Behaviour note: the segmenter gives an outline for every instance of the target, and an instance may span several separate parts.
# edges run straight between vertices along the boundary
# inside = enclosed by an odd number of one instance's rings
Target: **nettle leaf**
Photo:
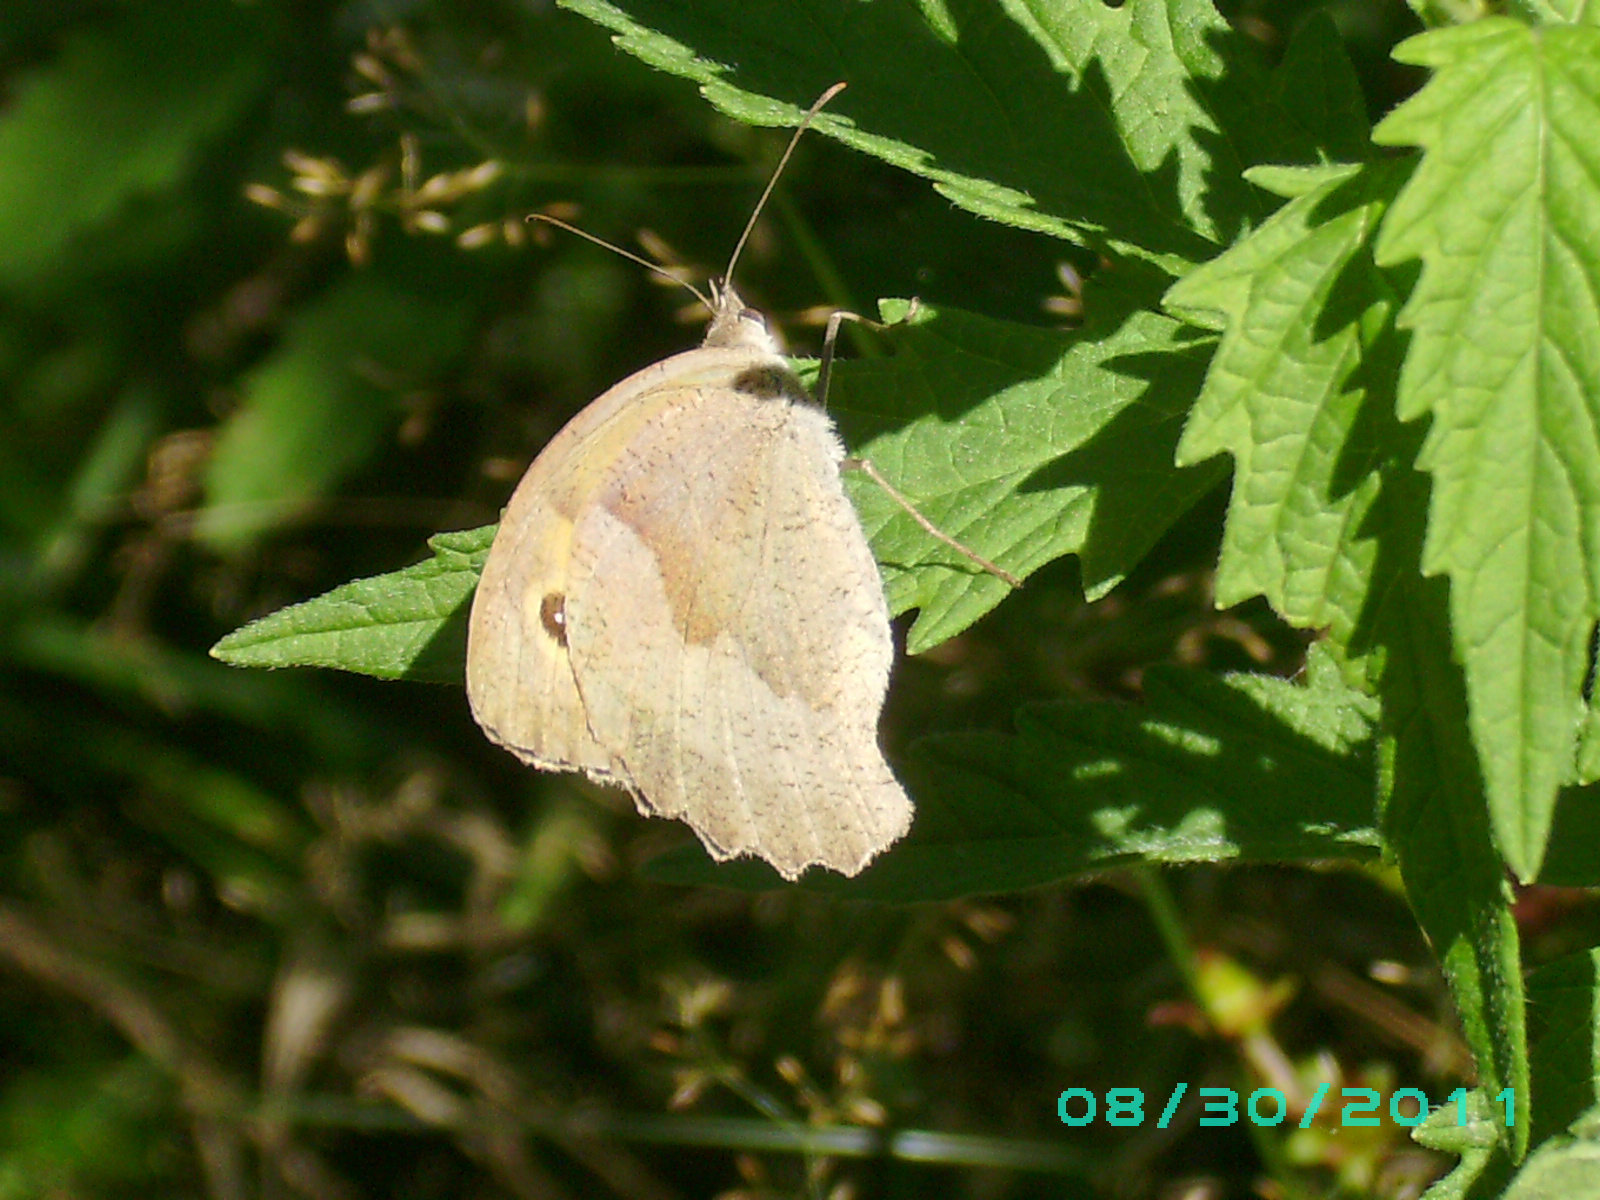
[[[1473,1052],[1481,1083],[1490,1096],[1512,1087],[1523,1107],[1516,1124],[1503,1129],[1502,1137],[1516,1158],[1525,1151],[1528,1136],[1529,1078],[1525,1003],[1519,936],[1503,862],[1493,841],[1481,773],[1468,731],[1466,681],[1452,655],[1446,581],[1421,577],[1416,568],[1423,536],[1424,476],[1414,474],[1396,485],[1387,481],[1378,504],[1393,511],[1382,515],[1391,528],[1389,569],[1372,589],[1383,597],[1372,619],[1381,648],[1383,712],[1382,826],[1386,848],[1397,862],[1408,899],[1441,964],[1454,998],[1462,1031]],[[1409,551],[1396,554],[1400,541]]]
[[[1369,395],[1363,369],[1392,319],[1395,301],[1371,262],[1368,242],[1406,171],[1393,163],[1367,168],[1318,168],[1303,177],[1310,187],[1239,244],[1183,279],[1166,294],[1165,306],[1199,324],[1225,331],[1177,451],[1179,463],[1197,463],[1224,451],[1234,456],[1234,481],[1216,584],[1218,606],[1229,606],[1261,593],[1287,621],[1302,627],[1326,628],[1348,645],[1364,607],[1378,549],[1377,533],[1366,521],[1379,492],[1384,454],[1392,448],[1378,430],[1392,423],[1392,396],[1382,386]],[[1300,181],[1279,171],[1269,181],[1291,187]]]
[[[196,524],[196,535],[218,550],[235,551],[329,491],[351,471],[365,463],[400,417],[395,390],[424,381],[457,353],[467,330],[469,310],[464,304],[428,298],[367,275],[349,277],[293,318],[281,346],[246,377],[244,403],[223,425],[205,477],[207,503]]]
[[[1259,591],[1295,624],[1328,628],[1345,662],[1369,684],[1381,680],[1386,748],[1384,833],[1420,922],[1438,951],[1483,1078],[1526,1088],[1526,1064],[1516,930],[1488,825],[1482,782],[1467,734],[1464,683],[1450,658],[1443,590],[1419,576],[1426,479],[1409,467],[1420,435],[1397,422],[1391,391],[1401,354],[1391,318],[1397,302],[1366,248],[1385,206],[1405,176],[1406,165],[1253,174],[1296,198],[1256,233],[1170,290],[1167,306],[1225,333],[1180,449],[1180,461],[1229,450],[1237,463],[1218,585],[1218,601],[1229,604]]]
[[[1174,469],[1173,448],[1204,364],[1203,352],[1189,347],[1179,324],[1149,310],[1121,311],[1091,290],[1086,300],[1091,313],[1110,308],[1076,332],[1042,329],[921,305],[892,334],[893,356],[838,364],[828,401],[855,453],[867,458],[936,525],[976,552],[1021,576],[1066,553],[1080,553],[1085,585],[1091,596],[1109,591],[1175,520],[1222,477],[1220,466]],[[907,646],[915,654],[954,636],[1006,596],[1007,585],[928,536],[904,510],[870,479],[852,473],[847,482],[884,573],[892,610],[920,609]],[[906,304],[885,303],[885,318],[901,317]]]
[[[1359,77],[1345,50],[1340,31],[1325,8],[1311,11],[1288,44],[1283,57],[1271,75],[1279,103],[1294,114],[1295,121],[1312,133],[1320,154],[1334,162],[1351,163],[1364,161],[1373,155],[1365,99]]]
[[[1557,26],[1533,30],[1509,19],[1493,18],[1412,38],[1397,49],[1396,58],[1435,69],[1434,80],[1377,127],[1377,141],[1422,146],[1421,162],[1384,222],[1376,253],[1381,264],[1421,259],[1422,276],[1399,320],[1414,333],[1400,383],[1401,418],[1433,417],[1420,463],[1434,478],[1424,570],[1449,575],[1456,652],[1466,669],[1473,742],[1482,761],[1495,834],[1509,865],[1525,880],[1539,873],[1557,788],[1571,774],[1591,629],[1600,607],[1600,242],[1600,29]]]
[[[173,0],[126,6],[121,19],[71,36],[54,62],[18,80],[0,121],[0,283],[30,286],[51,283],[77,239],[108,224],[132,201],[168,189],[184,178],[207,143],[234,121],[262,83],[269,44],[260,15],[238,5]]]
[[[827,87],[843,79],[850,87],[816,120],[816,129],[923,177],[958,205],[995,220],[1149,258],[1173,270],[1206,258],[1271,209],[1242,180],[1243,169],[1261,162],[1316,162],[1318,140],[1281,105],[1248,40],[1233,31],[1208,0],[1132,0],[1117,7],[1094,0],[1064,0],[1048,5],[959,0],[914,4],[714,0],[689,5],[663,0],[562,0],[563,5],[616,32],[617,45],[662,70],[697,81],[710,102],[737,119],[756,125],[789,124]]]
[[[487,526],[472,530],[436,535],[428,541],[435,557],[399,571],[348,583],[316,598],[269,614],[224,637],[210,650],[213,656],[233,666],[262,667],[310,666],[335,668],[382,678],[459,684],[463,679],[467,620],[471,599],[496,527]]]
[[[1260,675],[1217,676],[1173,668],[1156,668],[1146,676],[1146,703],[1137,707],[1099,703],[1040,704],[1019,710],[1016,734],[948,734],[919,742],[901,771],[918,805],[910,835],[853,880],[818,871],[802,877],[801,886],[835,895],[892,902],[926,901],[1028,888],[1126,862],[1271,862],[1363,858],[1377,855],[1371,735],[1376,703],[1343,685],[1332,663],[1315,654],[1304,685]],[[686,845],[653,861],[646,873],[662,881],[757,889],[784,886],[778,874],[753,859],[715,865],[698,845]]]
[[[1411,464],[1422,433],[1398,422],[1393,393],[1403,349],[1394,327],[1398,290],[1375,265],[1370,248],[1379,221],[1411,169],[1403,162],[1354,169],[1251,173],[1295,198],[1257,232],[1171,289],[1167,306],[1225,333],[1180,449],[1180,462],[1227,450],[1235,457],[1235,480],[1218,579],[1218,601],[1227,604],[1261,592],[1291,623],[1326,628],[1358,674],[1382,685],[1387,760],[1384,833],[1417,915],[1440,956],[1483,1078],[1526,1090],[1527,1071],[1517,934],[1487,816],[1483,781],[1467,730],[1466,686],[1451,658],[1444,590],[1422,580],[1419,567],[1427,492]]]
[[[1532,1054],[1532,1082],[1538,1097],[1530,1140],[1536,1145],[1559,1133],[1600,1102],[1600,950],[1590,949],[1544,964],[1528,977]]]
[[[1585,786],[1563,788],[1558,798],[1547,855],[1540,874],[1541,883],[1562,887],[1600,887],[1600,787],[1590,784]]]
[[[1557,1136],[1540,1145],[1523,1166],[1502,1195],[1502,1200],[1600,1200],[1600,1106],[1596,1106],[1573,1123],[1570,1136]]]

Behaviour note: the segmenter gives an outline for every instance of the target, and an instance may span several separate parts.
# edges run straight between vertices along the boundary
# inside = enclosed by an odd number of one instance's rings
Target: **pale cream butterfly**
[[[794,375],[762,317],[725,281],[711,286],[709,327],[701,346],[646,367],[597,397],[554,437],[529,467],[503,514],[474,599],[469,626],[467,691],[474,716],[490,738],[538,768],[578,771],[629,790],[643,814],[685,820],[716,860],[755,854],[791,881],[813,865],[853,875],[908,831],[914,808],[877,745],[877,729],[893,658],[889,613],[876,562],[840,477],[846,453],[831,421]],[[801,122],[730,260],[726,281],[800,133],[842,84],[823,94]]]

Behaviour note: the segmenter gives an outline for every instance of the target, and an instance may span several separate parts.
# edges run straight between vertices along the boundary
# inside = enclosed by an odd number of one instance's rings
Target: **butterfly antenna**
[[[698,289],[663,266],[555,217],[541,213],[529,213],[526,220],[546,223],[571,233],[627,259],[688,290],[709,310],[714,309],[711,301]]]
[[[801,136],[805,132],[821,109],[847,86],[845,82],[839,82],[824,91],[811,106],[797,127],[757,203],[733,251],[723,278],[725,282],[731,280],[737,263],[752,233],[758,219],[774,189]]]

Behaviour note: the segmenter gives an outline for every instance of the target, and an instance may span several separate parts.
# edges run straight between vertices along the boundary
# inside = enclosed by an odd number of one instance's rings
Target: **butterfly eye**
[[[765,330],[769,328],[766,316],[759,310],[747,307],[740,311],[740,320],[753,322],[758,324]]]

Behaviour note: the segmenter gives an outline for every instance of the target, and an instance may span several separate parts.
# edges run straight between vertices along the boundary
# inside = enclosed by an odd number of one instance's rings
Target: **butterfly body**
[[[907,830],[913,808],[878,749],[876,731],[893,656],[888,610],[875,562],[838,474],[845,452],[830,422],[791,373],[761,319],[727,287],[714,291],[714,318],[702,346],[646,367],[603,394],[564,427],[531,465],[505,510],[474,601],[469,631],[468,692],[475,716],[491,738],[539,768],[579,771],[629,789],[644,813],[685,819],[716,859],[757,853],[790,880],[814,864],[853,874]]]

